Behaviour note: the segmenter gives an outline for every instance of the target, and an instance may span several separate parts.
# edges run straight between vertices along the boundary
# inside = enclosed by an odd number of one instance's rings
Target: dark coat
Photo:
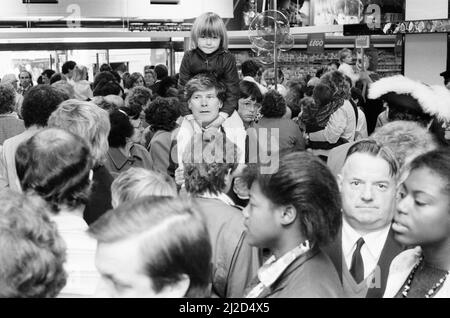
[[[392,261],[398,254],[405,249],[395,241],[392,227],[389,231],[388,235],[377,264],[379,266],[381,278],[380,288],[374,287],[370,287],[365,298],[382,298],[386,287],[387,277],[388,277],[390,265]],[[327,253],[338,272],[339,276],[342,282],[342,274],[343,268],[342,263],[343,259],[342,250],[342,231],[339,231],[339,234],[334,242],[323,248],[324,252]]]
[[[113,181],[113,178],[105,166],[101,165],[93,168],[93,181],[91,194],[90,194],[88,203],[86,205],[83,213],[83,217],[87,224],[89,225],[98,219],[102,215],[112,208],[111,201],[111,185]]]
[[[258,298],[339,298],[344,297],[344,292],[340,283],[338,275],[329,258],[320,248],[314,248],[300,256],[290,264],[274,284],[268,288],[264,290]],[[260,281],[256,278],[249,286],[246,291],[247,293]]]
[[[181,65],[178,85],[180,89],[184,89],[184,87],[189,80],[196,75],[202,73],[209,73],[214,75],[218,81],[222,82],[226,87],[226,98],[223,104],[221,111],[226,113],[230,116],[237,107],[237,103],[239,95],[239,77],[237,69],[236,62],[234,55],[228,51],[220,49],[210,54],[206,54],[198,48],[185,52]]]
[[[243,222],[244,218],[241,211],[217,199],[203,198],[197,198],[196,201],[203,215],[207,226],[211,241],[213,254],[212,261],[213,265],[212,292],[212,297],[231,298],[238,298],[243,297],[246,286],[256,274],[261,263],[258,249],[250,246],[247,242],[245,228]]]

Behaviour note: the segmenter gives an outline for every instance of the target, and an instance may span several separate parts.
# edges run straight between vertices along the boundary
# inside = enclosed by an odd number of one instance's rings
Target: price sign
[[[308,34],[307,43],[307,52],[310,53],[315,53],[315,54],[324,52],[325,37],[325,33],[319,33],[315,34]]]
[[[357,36],[355,40],[355,48],[369,48],[370,46],[370,36]]]

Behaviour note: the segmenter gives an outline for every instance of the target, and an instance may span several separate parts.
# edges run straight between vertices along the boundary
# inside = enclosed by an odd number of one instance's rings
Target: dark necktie
[[[365,242],[363,238],[362,237],[358,239],[355,251],[354,252],[352,258],[350,272],[353,277],[358,284],[364,279],[364,265],[363,260],[361,254],[361,248]]]

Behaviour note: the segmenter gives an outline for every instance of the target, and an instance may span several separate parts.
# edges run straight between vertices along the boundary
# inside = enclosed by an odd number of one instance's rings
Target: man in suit
[[[332,260],[340,276],[347,297],[382,297],[385,290],[389,267],[392,260],[403,248],[394,241],[391,224],[395,208],[397,179],[399,171],[397,162],[390,149],[383,146],[373,140],[366,139],[355,143],[350,147],[341,172],[338,176],[338,183],[341,192],[343,209],[343,219],[342,228],[335,242],[326,247],[325,250]]]

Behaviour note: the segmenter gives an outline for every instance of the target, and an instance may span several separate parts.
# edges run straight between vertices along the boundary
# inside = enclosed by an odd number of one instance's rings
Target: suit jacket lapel
[[[394,239],[394,234],[392,228],[390,228],[385,244],[382,251],[377,265],[380,270],[380,284],[375,284],[375,286],[370,286],[367,293],[366,298],[379,298],[383,297],[386,286],[390,265],[392,261],[403,249],[401,245],[397,243]]]

